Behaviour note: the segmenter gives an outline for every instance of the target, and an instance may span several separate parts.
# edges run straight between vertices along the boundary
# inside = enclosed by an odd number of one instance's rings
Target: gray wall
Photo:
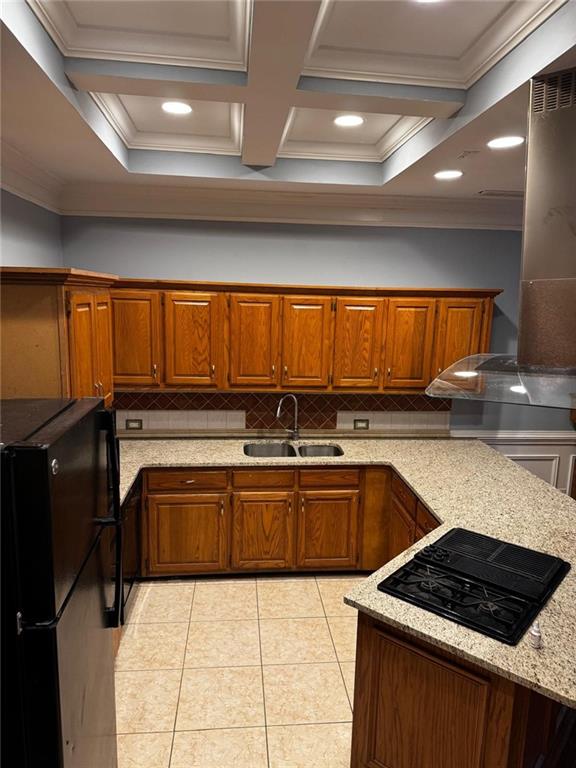
[[[63,259],[60,229],[60,216],[30,202],[2,190],[0,201],[0,264],[7,266],[63,267]]]

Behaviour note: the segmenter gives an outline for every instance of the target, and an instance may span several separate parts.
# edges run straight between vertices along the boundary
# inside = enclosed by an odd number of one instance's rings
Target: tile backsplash
[[[292,424],[292,411],[289,406],[279,422],[274,416],[281,393],[201,392],[118,392],[115,397],[114,406],[117,410],[118,428],[124,430],[126,418],[142,420],[142,430],[196,430],[281,429]],[[370,430],[416,429],[448,429],[450,401],[430,398],[423,395],[321,394],[298,393],[300,428],[305,429],[334,429],[345,430],[354,428],[354,419],[368,419]]]

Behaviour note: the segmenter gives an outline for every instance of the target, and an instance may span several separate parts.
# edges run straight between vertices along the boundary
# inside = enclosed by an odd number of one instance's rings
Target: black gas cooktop
[[[569,564],[559,558],[504,542],[469,530],[454,528],[433,544],[419,551],[412,560],[377,585],[379,590],[411,603],[508,644],[515,646],[570,568]]]

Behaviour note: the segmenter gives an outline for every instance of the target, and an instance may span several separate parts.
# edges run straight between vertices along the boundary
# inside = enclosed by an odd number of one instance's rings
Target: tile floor
[[[119,768],[345,768],[349,767],[356,624],[356,611],[342,604],[342,596],[360,576],[341,575],[331,576],[285,576],[151,583],[141,585],[117,655],[116,673]]]

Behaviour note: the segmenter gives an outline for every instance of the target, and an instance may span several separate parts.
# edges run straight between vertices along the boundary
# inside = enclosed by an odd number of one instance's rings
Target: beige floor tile
[[[314,579],[300,580],[277,580],[258,581],[258,610],[260,618],[285,618],[308,617],[320,617],[324,616],[323,606],[319,596],[317,585]]]
[[[356,652],[356,639],[357,619],[354,617],[329,617],[328,622],[336,650],[337,657],[340,662],[354,661]]]
[[[216,667],[260,665],[260,648],[258,623],[255,619],[245,621],[201,621],[191,622],[189,632],[184,667]]]
[[[186,622],[189,620],[194,590],[194,583],[176,583],[171,582],[155,584],[140,584],[138,593],[127,618],[128,623]]]
[[[340,665],[344,679],[345,684],[346,688],[351,704],[353,705],[355,673],[355,662],[341,662]]]
[[[264,619],[260,621],[260,634],[262,653],[262,663],[266,665],[281,664],[296,664],[300,663],[336,661],[333,645],[325,618],[299,618],[297,619]]]
[[[268,666],[263,668],[267,725],[282,725],[327,722],[351,721],[351,710],[338,664],[327,663],[325,664],[309,664]]]
[[[270,759],[270,768],[349,768],[350,763],[351,729],[351,723],[331,723],[325,724],[287,726],[276,726],[268,728],[268,739]]]
[[[124,632],[116,659],[116,670],[123,670],[180,669],[183,665],[188,623],[165,623],[163,624],[134,624],[127,626]]]
[[[242,728],[200,731],[182,732],[175,733],[173,750],[170,768],[268,768],[265,728]]]
[[[220,619],[226,620],[247,619],[257,619],[256,586],[255,581],[247,582],[243,581],[227,582],[198,583],[195,590],[191,616],[191,621],[208,620],[212,621]]]
[[[181,678],[181,670],[162,670],[160,671],[133,671],[116,673],[116,712],[118,733],[147,733],[173,730]]]
[[[184,670],[176,724],[176,730],[191,730],[259,726],[264,725],[264,715],[261,671],[260,667],[237,667],[239,668],[188,669]]]
[[[118,753],[118,768],[169,768],[173,735],[170,731],[165,733],[131,734],[118,735],[117,739]]]
[[[318,579],[318,586],[326,616],[354,616],[358,611],[343,602],[343,596],[353,588],[359,582],[356,580],[333,579],[325,580]]]

